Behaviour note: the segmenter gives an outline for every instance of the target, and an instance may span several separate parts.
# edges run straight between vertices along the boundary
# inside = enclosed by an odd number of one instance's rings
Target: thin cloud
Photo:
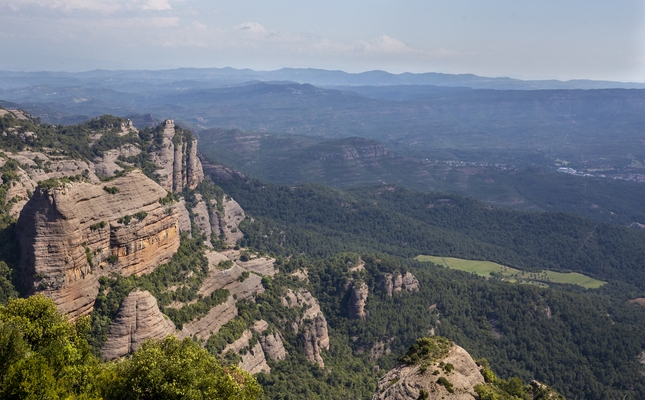
[[[52,1],[40,0],[0,0],[0,9],[5,9],[13,12],[30,11],[35,9],[67,12],[86,11],[110,14],[122,11],[142,10],[151,11],[159,11],[173,9],[169,0],[56,0]]]

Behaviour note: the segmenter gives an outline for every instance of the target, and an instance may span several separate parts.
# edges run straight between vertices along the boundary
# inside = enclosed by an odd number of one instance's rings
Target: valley
[[[471,385],[464,386],[435,360],[423,367],[434,384],[422,390],[471,392],[503,389],[514,378],[527,392],[545,383],[571,399],[624,396],[637,398],[645,392],[639,359],[645,345],[645,312],[627,300],[642,297],[645,231],[588,219],[571,213],[509,210],[455,194],[419,192],[388,183],[354,188],[349,177],[344,190],[302,181],[285,185],[259,180],[213,161],[218,146],[252,159],[259,143],[293,138],[259,136],[237,131],[221,131],[221,142],[201,143],[208,140],[167,119],[154,126],[138,129],[127,119],[105,115],[74,126],[46,125],[24,113],[8,110],[0,118],[2,199],[0,284],[3,303],[16,296],[44,294],[69,318],[89,322],[88,341],[92,355],[104,360],[120,359],[143,349],[147,339],[160,339],[170,334],[197,344],[224,365],[238,367],[254,374],[266,398],[368,399],[382,392],[384,377],[422,367],[415,364],[404,370],[398,360],[421,338],[437,334],[459,346],[459,358],[470,357]],[[405,170],[407,159],[366,138],[341,139],[333,143],[301,137],[291,153],[307,162],[310,149],[342,178],[346,163],[358,165],[357,178],[371,160],[391,159]],[[414,260],[420,254],[440,254],[465,260],[484,259],[509,267],[504,272],[519,280],[538,280],[547,269],[551,286],[519,285]],[[561,284],[570,275],[591,277],[587,287]],[[285,170],[291,161],[281,161],[275,144],[276,171]],[[465,172],[474,166],[442,163],[439,168],[459,168]],[[489,375],[491,385],[474,389]]]

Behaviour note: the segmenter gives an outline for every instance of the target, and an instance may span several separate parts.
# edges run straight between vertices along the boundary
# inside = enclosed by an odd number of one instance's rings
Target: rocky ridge
[[[380,379],[372,400],[415,400],[419,399],[432,400],[520,399],[543,399],[564,400],[564,397],[546,385],[534,380],[529,385],[524,385],[519,378],[512,378],[506,381],[500,379],[489,369],[486,361],[481,365],[476,362],[466,350],[444,338],[435,336],[417,340],[400,360],[399,364]]]

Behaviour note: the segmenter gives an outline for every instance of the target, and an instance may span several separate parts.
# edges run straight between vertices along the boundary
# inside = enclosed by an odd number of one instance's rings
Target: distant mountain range
[[[170,82],[181,82],[189,87],[198,82],[214,87],[233,85],[253,81],[287,81],[327,87],[342,86],[382,86],[405,85],[430,85],[448,87],[465,87],[479,89],[528,90],[549,89],[576,89],[645,88],[645,83],[580,80],[561,81],[557,80],[522,80],[505,77],[483,77],[472,74],[416,73],[394,74],[378,70],[359,73],[351,73],[335,70],[284,68],[272,71],[256,71],[249,69],[219,68],[182,68],[169,70],[122,70],[118,71],[98,70],[77,73],[59,72],[22,72],[0,71],[0,88],[9,89],[23,86],[44,85],[83,85],[91,81],[92,86],[124,90],[132,84],[134,91],[142,85],[166,84]]]

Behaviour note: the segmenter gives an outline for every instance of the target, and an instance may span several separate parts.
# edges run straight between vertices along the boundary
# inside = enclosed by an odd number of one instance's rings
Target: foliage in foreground
[[[260,398],[263,390],[249,374],[235,367],[222,367],[215,358],[190,339],[180,341],[171,336],[160,342],[148,341],[130,357],[118,362],[102,363],[92,354],[85,335],[89,330],[89,319],[81,317],[75,322],[69,322],[57,311],[54,302],[39,294],[26,299],[11,300],[6,306],[0,306],[0,399],[215,399],[234,399],[251,400]]]

